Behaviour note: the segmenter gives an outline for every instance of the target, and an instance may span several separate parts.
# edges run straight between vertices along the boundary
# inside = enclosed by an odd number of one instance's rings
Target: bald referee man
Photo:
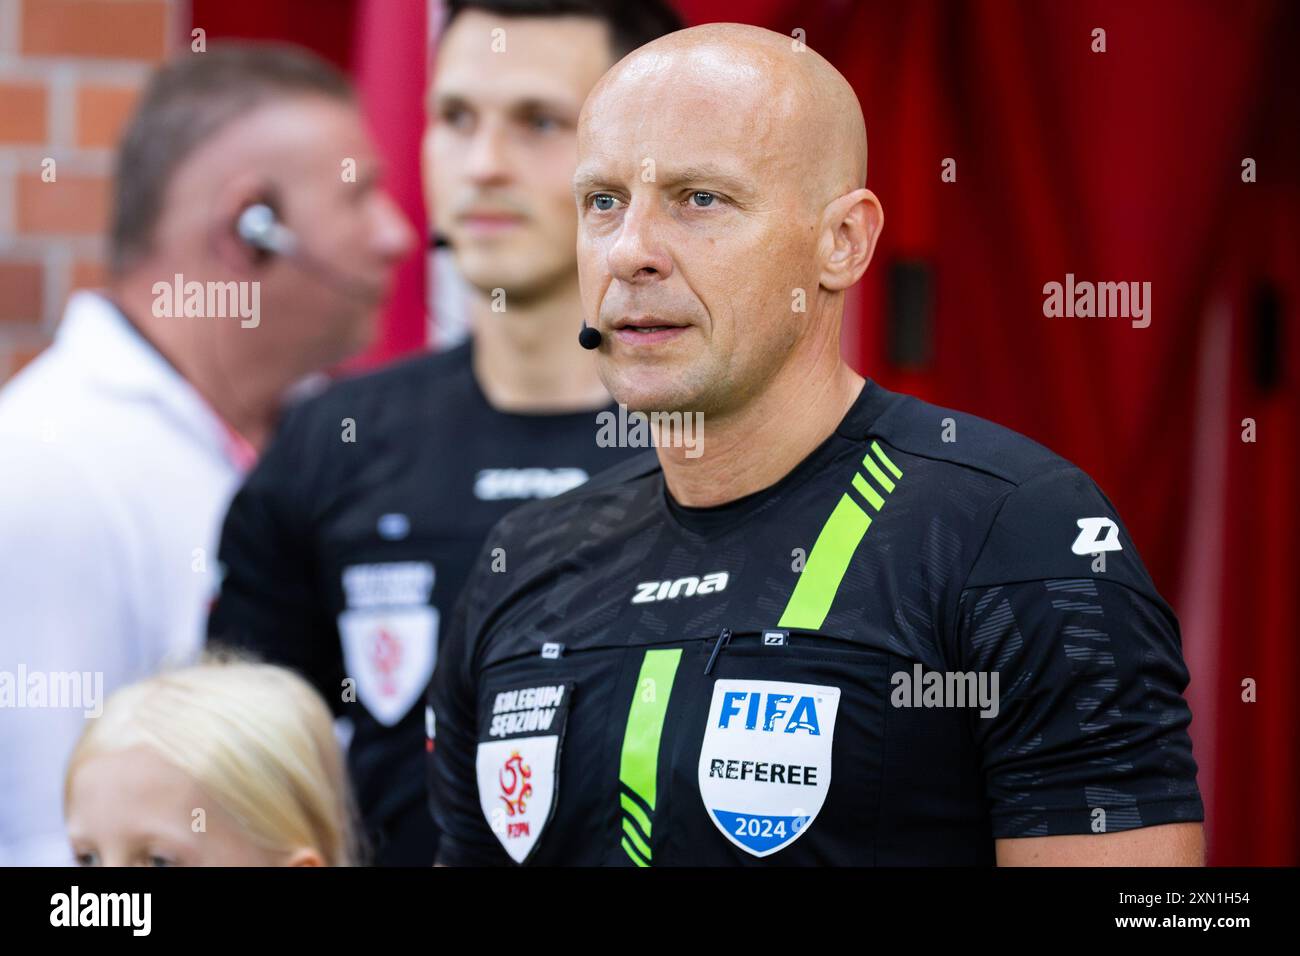
[[[439,862],[616,865],[1201,864],[1203,843],[1178,626],[1109,501],[1081,470],[1028,439],[991,423],[890,392],[854,373],[839,357],[844,294],[865,272],[884,222],[879,201],[866,187],[867,151],[863,115],[849,83],[816,53],[760,28],[723,24],[672,33],[623,58],[597,85],[581,112],[576,186],[581,287],[587,323],[599,333],[599,372],[616,400],[638,410],[704,416],[702,456],[661,437],[656,459],[622,465],[569,494],[516,511],[493,530],[442,651],[431,696],[433,810],[444,832]],[[487,555],[496,547],[509,556],[509,572],[492,573]],[[949,417],[959,440],[941,441]]]

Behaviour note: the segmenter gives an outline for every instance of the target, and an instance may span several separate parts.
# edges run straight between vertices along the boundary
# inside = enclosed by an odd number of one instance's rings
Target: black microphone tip
[[[583,349],[592,350],[599,348],[603,340],[602,333],[597,330],[589,326],[584,322],[579,334],[578,340]]]

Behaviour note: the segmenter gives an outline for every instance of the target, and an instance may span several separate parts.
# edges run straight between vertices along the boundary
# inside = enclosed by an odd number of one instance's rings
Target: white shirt
[[[85,291],[71,297],[53,344],[0,392],[0,865],[48,865],[71,862],[63,825],[64,764],[90,713],[102,709],[105,695],[170,663],[191,658],[201,646],[208,607],[218,585],[216,557],[221,518],[249,462],[239,452],[237,440],[201,397],[105,298]]]

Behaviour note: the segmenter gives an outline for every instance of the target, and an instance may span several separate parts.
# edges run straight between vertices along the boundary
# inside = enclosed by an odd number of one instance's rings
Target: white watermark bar
[[[153,294],[152,315],[157,318],[240,318],[241,328],[257,328],[260,323],[260,283],[256,281],[186,281],[182,273],[175,273],[172,282],[156,281],[150,289]]]
[[[619,403],[617,414],[610,410],[600,411],[596,417],[598,426],[597,447],[678,447],[686,449],[686,458],[699,458],[703,453],[704,416],[702,412],[658,411],[647,413],[639,411],[629,412],[626,405]]]
[[[56,894],[51,897],[50,925],[54,927],[118,927],[129,928],[134,936],[149,936],[151,931],[151,892],[82,892],[78,885],[73,885],[68,892]]]
[[[1064,282],[1050,281],[1043,286],[1043,316],[1050,318],[1129,318],[1133,328],[1147,328],[1151,322],[1151,281],[1096,282],[1076,279],[1074,273],[1067,273]]]
[[[897,671],[891,677],[891,704],[897,708],[980,708],[980,716],[986,719],[995,718],[999,711],[999,672],[928,671],[919,663],[915,663],[911,671]]]
[[[25,665],[20,665],[16,671],[0,670],[0,709],[82,709],[85,717],[97,718],[102,714],[103,700],[103,672],[28,671]]]

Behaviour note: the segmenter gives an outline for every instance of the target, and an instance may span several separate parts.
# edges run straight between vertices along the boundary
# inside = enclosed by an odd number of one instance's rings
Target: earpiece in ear
[[[236,224],[236,233],[241,240],[254,249],[270,254],[286,256],[291,254],[295,247],[295,238],[290,230],[279,222],[277,214],[268,202],[259,202],[250,205],[241,212]]]

